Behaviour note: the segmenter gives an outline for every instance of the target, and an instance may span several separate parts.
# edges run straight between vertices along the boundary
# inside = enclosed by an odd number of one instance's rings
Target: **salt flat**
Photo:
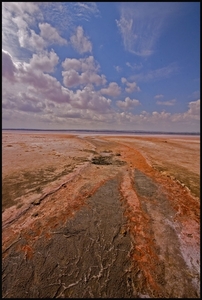
[[[122,297],[126,298],[139,297],[185,297],[200,298],[200,269],[199,264],[200,258],[199,235],[200,205],[199,201],[200,189],[200,139],[196,136],[154,136],[76,135],[53,133],[30,133],[4,132],[2,142],[2,178],[3,182],[2,221],[3,231],[2,235],[3,255],[2,296],[11,298],[18,297],[26,298],[41,297]]]

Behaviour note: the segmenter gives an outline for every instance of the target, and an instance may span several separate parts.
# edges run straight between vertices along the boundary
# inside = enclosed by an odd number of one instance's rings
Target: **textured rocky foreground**
[[[199,199],[197,195],[197,183],[192,179],[197,178],[197,169],[187,167],[188,162],[198,150],[195,144],[187,150],[187,144],[166,139],[166,143],[162,144],[165,140],[156,140],[115,137],[93,137],[37,136],[21,136],[19,152],[15,151],[15,155],[22,154],[25,164],[35,153],[23,153],[22,149],[29,152],[33,145],[41,148],[36,149],[38,162],[44,161],[43,168],[31,161],[29,166],[30,172],[16,163],[18,177],[13,176],[14,170],[6,160],[9,156],[8,147],[12,155],[19,145],[19,140],[12,144],[7,142],[12,135],[7,134],[3,144],[3,195],[2,274],[2,298],[42,298],[103,297],[144,298],[163,297],[200,298]],[[151,147],[151,143],[164,150],[164,155],[171,145],[176,156],[180,154],[187,158],[185,164],[179,163],[173,159],[171,167],[165,159],[158,160],[160,153],[154,157]],[[53,148],[53,158],[48,160],[49,151]],[[178,171],[173,175],[173,164]],[[16,184],[15,192],[10,187]],[[47,167],[53,171],[48,174]],[[41,143],[35,144],[42,137]],[[189,178],[187,182],[185,171]]]

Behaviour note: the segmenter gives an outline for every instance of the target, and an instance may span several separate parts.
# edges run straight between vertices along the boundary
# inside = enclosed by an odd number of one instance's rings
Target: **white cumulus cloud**
[[[98,72],[99,68],[99,64],[95,61],[93,56],[90,56],[86,58],[77,59],[73,59],[67,58],[62,64],[64,71],[62,71],[63,81],[63,82],[66,87],[75,87],[81,85],[94,84],[98,86],[100,85],[104,85],[106,83],[106,79],[104,75],[99,75]]]
[[[89,56],[89,57],[77,59],[73,58],[66,58],[64,62],[62,64],[63,68],[68,71],[72,69],[73,69],[76,71],[81,71],[83,72],[88,71],[92,71],[96,72],[98,71],[100,67],[98,63],[95,61],[93,56]]]
[[[130,97],[126,97],[124,101],[120,101],[120,100],[116,102],[116,105],[120,108],[125,110],[130,109],[131,109],[136,106],[139,105],[140,105],[140,104],[139,100],[133,99],[128,98]]]
[[[115,97],[119,95],[120,95],[121,91],[121,89],[116,82],[111,82],[107,88],[104,88],[100,90],[101,93],[109,96]]]
[[[48,53],[47,51],[43,52],[39,54],[33,54],[33,55],[30,61],[30,65],[33,69],[40,70],[43,72],[47,72],[50,73],[54,71],[54,67],[58,64],[59,60],[59,58],[56,53],[52,50],[52,51]]]
[[[139,93],[140,89],[136,82],[128,82],[126,78],[122,77],[121,80],[121,81],[123,84],[127,84],[126,85],[125,91],[128,93],[131,93],[135,91],[138,91]]]
[[[84,31],[82,27],[80,26],[78,26],[76,30],[76,31],[75,35],[72,35],[70,39],[71,42],[73,47],[81,54],[87,52],[92,52],[92,45],[88,37],[84,36]]]
[[[67,44],[67,41],[59,35],[58,31],[54,27],[47,23],[39,23],[40,32],[40,36],[45,40],[51,45],[52,44],[60,44],[62,45]]]
[[[186,117],[189,117],[200,120],[200,99],[198,99],[198,100],[190,102],[189,103],[188,105],[189,107],[188,111],[185,114]]]

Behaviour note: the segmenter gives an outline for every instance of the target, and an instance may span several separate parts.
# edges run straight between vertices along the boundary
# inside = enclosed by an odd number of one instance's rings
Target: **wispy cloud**
[[[156,104],[158,105],[173,106],[175,104],[176,100],[177,99],[173,99],[169,101],[157,101]]]
[[[122,71],[122,68],[119,66],[114,66],[114,67],[118,73]]]
[[[147,81],[160,80],[165,78],[169,78],[172,74],[176,73],[179,69],[178,65],[175,63],[173,63],[169,65],[168,66],[153,70],[150,70],[146,72],[142,72],[138,74],[131,76],[130,79],[138,81]]]
[[[155,49],[155,45],[162,32],[165,25],[168,17],[177,11],[178,5],[177,3],[161,2],[134,2],[130,3],[121,4],[120,9],[120,19],[116,21],[118,27],[122,36],[125,49],[130,52],[140,56],[148,56],[152,54]]]
[[[128,62],[126,62],[126,65],[133,70],[139,70],[143,68],[143,67],[142,63],[138,64],[134,63],[135,64],[132,64]]]
[[[44,16],[44,21],[49,22],[50,22],[50,20],[55,23],[56,28],[62,31],[66,31],[68,29],[66,28],[71,28],[75,26],[77,22],[83,20],[88,21],[93,17],[98,17],[99,15],[99,11],[95,2],[41,2],[39,5],[43,8]]]
[[[189,98],[196,99],[198,99],[200,96],[200,91],[198,90],[196,91],[194,91],[190,96],[189,94]]]
[[[158,99],[165,97],[163,96],[165,95],[160,94],[157,95],[153,98]]]
[[[98,10],[96,2],[76,2],[75,4],[74,2],[76,13],[77,16],[86,20],[87,22],[93,16],[91,15],[97,16],[95,17],[99,16],[99,10]]]

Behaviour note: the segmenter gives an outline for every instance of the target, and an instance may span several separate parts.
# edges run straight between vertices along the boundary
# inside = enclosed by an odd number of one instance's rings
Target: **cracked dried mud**
[[[200,187],[199,183],[200,171],[200,137],[182,136],[81,136],[63,134],[21,133],[3,132],[2,155],[2,211],[2,298],[9,298],[160,298],[200,298],[200,237],[199,233],[200,217]]]

